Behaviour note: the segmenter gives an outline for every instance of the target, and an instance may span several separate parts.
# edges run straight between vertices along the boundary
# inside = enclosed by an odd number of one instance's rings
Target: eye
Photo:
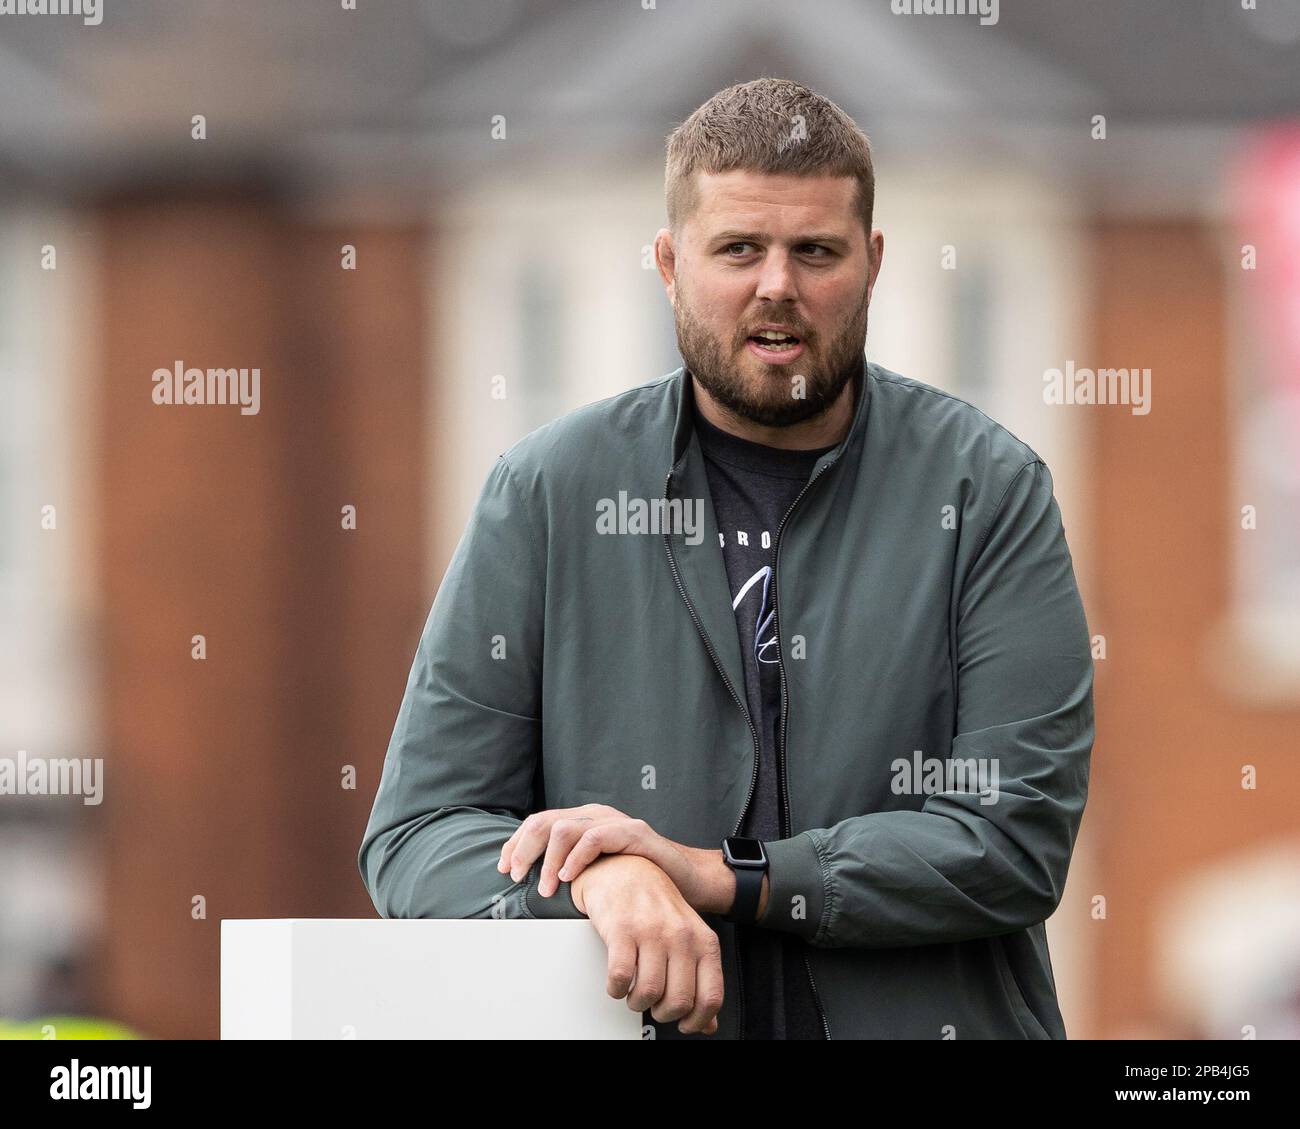
[[[723,250],[729,253],[734,249],[739,247],[744,248],[753,247],[753,245],[747,242],[736,242],[726,246]]]
[[[800,249],[806,251],[819,251],[823,254],[812,256],[821,258],[830,257],[832,253],[829,248],[822,245],[812,244],[806,244]]]

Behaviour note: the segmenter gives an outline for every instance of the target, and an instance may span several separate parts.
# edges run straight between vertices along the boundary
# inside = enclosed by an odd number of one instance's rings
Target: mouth
[[[785,363],[801,355],[804,347],[802,339],[792,334],[782,331],[765,329],[747,338],[748,348],[756,355],[770,363]]]

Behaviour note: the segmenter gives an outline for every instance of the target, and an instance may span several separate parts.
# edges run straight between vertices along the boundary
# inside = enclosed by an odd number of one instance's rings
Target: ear
[[[867,301],[870,302],[873,289],[883,261],[884,245],[884,237],[882,229],[873,229],[868,243],[869,265],[869,272],[867,292]]]
[[[653,246],[656,266],[663,282],[670,301],[675,303],[675,295],[676,251],[671,230],[665,226],[657,232]]]

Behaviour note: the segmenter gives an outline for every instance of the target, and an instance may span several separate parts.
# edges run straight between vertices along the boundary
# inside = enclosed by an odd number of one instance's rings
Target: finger
[[[558,819],[552,823],[543,861],[539,874],[538,891],[544,896],[549,896],[558,889],[559,881],[557,874],[574,845],[591,826],[590,817],[578,816]]]
[[[516,832],[517,840],[512,854],[508,859],[511,877],[517,883],[527,874],[533,863],[543,852],[549,839],[551,823],[559,816],[554,810],[540,813],[535,813],[527,817]]]
[[[667,978],[662,998],[651,1008],[651,1015],[658,1022],[665,1023],[680,1019],[690,1014],[695,1006],[695,997],[698,959],[691,937],[688,932],[680,942],[669,948]]]
[[[592,803],[573,810],[591,816],[596,820],[623,819],[628,818],[626,814],[620,810],[608,805]]]
[[[694,1007],[678,1026],[682,1033],[714,1034],[718,1028],[717,1016],[724,1000],[724,980],[718,951],[710,951],[699,959],[695,972],[696,984]]]
[[[665,947],[655,942],[638,946],[636,977],[627,998],[628,1005],[632,1010],[643,1012],[655,1005],[663,995],[667,977],[668,952]]]
[[[559,820],[578,817],[580,809],[569,808],[565,809],[550,809],[529,815],[520,825],[512,836],[513,845],[507,853],[510,840],[503,848],[502,855],[514,880],[519,881],[543,853],[549,841],[553,826]]]
[[[637,968],[637,949],[629,934],[623,933],[613,938],[608,946],[607,977],[606,991],[612,998],[621,999],[626,997],[635,979]]]
[[[519,829],[516,830],[503,845],[500,854],[497,866],[498,872],[507,873],[510,869],[510,861],[519,838]]]
[[[557,870],[558,880],[572,882],[583,869],[602,855],[623,852],[633,843],[625,822],[601,824],[586,829],[573,845]]]

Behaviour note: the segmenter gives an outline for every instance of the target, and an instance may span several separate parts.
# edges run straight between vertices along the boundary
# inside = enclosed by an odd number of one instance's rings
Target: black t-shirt
[[[781,716],[781,688],[771,589],[773,554],[780,522],[807,482],[819,458],[832,448],[786,451],[736,437],[708,422],[696,409],[695,423],[704,458],[743,657],[747,704],[759,737],[758,776],[739,834],[765,841],[787,837],[778,749]],[[824,1039],[824,1035],[804,959],[805,941],[782,931],[737,925],[746,1039]]]

